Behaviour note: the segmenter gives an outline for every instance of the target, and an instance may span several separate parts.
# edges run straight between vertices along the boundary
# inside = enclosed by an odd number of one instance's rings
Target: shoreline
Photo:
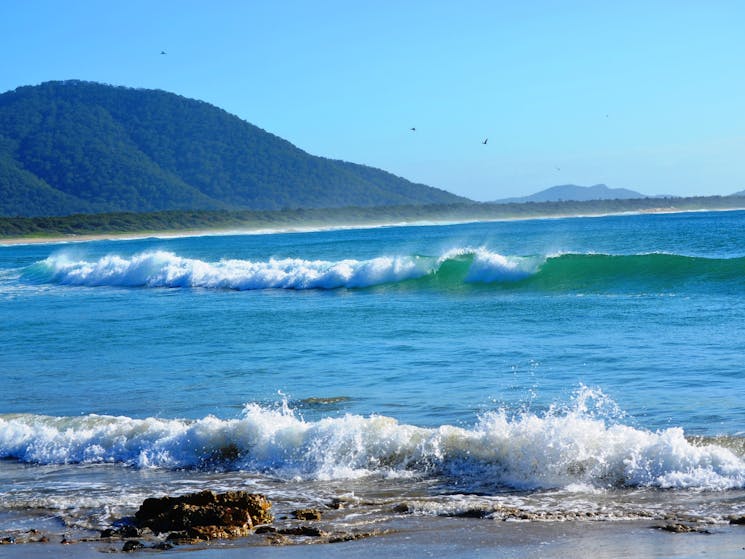
[[[362,559],[405,556],[419,557],[428,556],[447,557],[451,559],[483,558],[506,559],[516,557],[528,559],[562,559],[568,557],[593,557],[597,559],[640,557],[647,559],[689,559],[706,556],[728,559],[742,558],[745,539],[745,526],[734,525],[708,524],[701,526],[699,531],[676,533],[660,529],[665,523],[648,520],[602,522],[588,521],[543,522],[539,521],[511,522],[464,518],[422,517],[408,517],[400,520],[383,533],[359,539],[329,543],[315,543],[312,538],[300,537],[290,543],[278,543],[262,534],[228,540],[213,540],[200,544],[178,545],[168,550],[168,554],[187,553],[190,559],[237,559],[247,556],[270,559],[343,558],[352,556]],[[92,559],[104,553],[120,553],[127,539],[117,540],[106,539],[63,542],[64,535],[56,535],[48,542],[1,545],[3,556],[9,559],[34,559],[51,556]],[[132,551],[138,556],[150,556],[155,550],[150,546]]]
[[[744,208],[698,209],[655,208],[621,212],[579,214],[531,216],[522,216],[487,219],[475,218],[471,219],[392,221],[350,224],[342,223],[323,225],[302,225],[271,227],[225,228],[203,229],[163,230],[134,232],[119,232],[38,236],[0,238],[0,247],[55,244],[66,244],[102,241],[122,241],[139,240],[151,238],[172,239],[212,236],[255,235],[266,235],[348,230],[356,230],[397,227],[439,226],[482,223],[539,220],[580,219],[619,216],[656,215],[713,212],[743,211]]]

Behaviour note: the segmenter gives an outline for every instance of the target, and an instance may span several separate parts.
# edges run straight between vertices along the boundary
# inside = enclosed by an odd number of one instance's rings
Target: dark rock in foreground
[[[139,550],[144,548],[144,546],[141,542],[134,540],[129,540],[124,543],[122,550],[124,552],[131,552]]]
[[[249,493],[242,491],[234,491],[218,494],[211,491],[204,491],[177,497],[148,498],[144,501],[135,515],[135,522],[139,528],[149,528],[155,533],[170,533],[168,540],[205,540],[247,536],[255,525],[271,523],[273,518],[270,512],[271,504],[263,495]]]

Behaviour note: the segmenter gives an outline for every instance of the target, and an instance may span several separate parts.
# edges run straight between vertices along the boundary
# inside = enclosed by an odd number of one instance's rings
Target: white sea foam
[[[66,285],[91,286],[162,287],[189,287],[244,290],[277,288],[284,289],[313,289],[360,288],[421,278],[436,273],[444,262],[466,256],[472,258],[464,281],[478,283],[519,280],[535,272],[542,261],[526,258],[508,257],[483,249],[464,248],[449,251],[439,258],[412,256],[382,256],[365,260],[347,259],[333,261],[290,258],[260,261],[228,259],[212,262],[182,257],[167,251],[149,251],[129,256],[109,255],[93,261],[73,257],[64,251],[53,255],[26,271],[26,277],[36,282],[45,281]]]
[[[545,260],[541,258],[509,257],[481,248],[472,251],[474,259],[465,278],[465,282],[479,283],[509,282],[522,280],[534,274]]]
[[[698,446],[688,441],[679,427],[653,433],[621,424],[612,424],[579,410],[513,417],[498,411],[487,413],[470,429],[448,425],[432,429],[403,424],[390,417],[349,415],[307,422],[288,409],[269,409],[251,403],[240,418],[226,420],[210,416],[195,421],[153,418],[141,419],[94,415],[64,418],[22,414],[0,416],[0,456],[32,463],[122,463],[141,468],[230,468],[271,473],[286,478],[330,480],[371,476],[444,476],[463,486],[531,488],[608,487],[638,486],[643,487],[721,489],[745,487],[745,460],[719,445]]]
[[[296,289],[331,289],[341,287],[363,287],[419,277],[429,272],[428,268],[416,259],[408,257],[380,257],[362,261],[351,259],[333,261],[294,259],[272,259],[262,262],[235,259],[206,262],[198,259],[186,258],[164,251],[143,252],[127,258],[116,255],[106,256],[95,261],[70,259],[63,253],[51,256],[41,264],[49,272],[51,281],[62,284],[93,286],[112,285],[116,286],[179,287],[192,287],[234,289],[240,290],[273,288]]]

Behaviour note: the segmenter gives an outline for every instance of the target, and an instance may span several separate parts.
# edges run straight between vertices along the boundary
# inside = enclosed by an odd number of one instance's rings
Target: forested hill
[[[293,208],[359,207],[450,203],[466,201],[446,191],[411,182],[376,168],[310,155],[282,139],[209,104],[162,91],[126,88],[79,81],[63,81],[23,87],[0,95],[0,216],[35,216],[126,211],[141,212],[168,210],[270,210]]]

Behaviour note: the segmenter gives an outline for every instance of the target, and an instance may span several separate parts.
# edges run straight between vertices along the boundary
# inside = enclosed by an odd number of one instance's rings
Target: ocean
[[[339,529],[393,526],[402,516],[418,522],[471,515],[490,519],[615,521],[673,519],[723,524],[745,511],[745,211],[544,219],[479,223],[130,239],[0,246],[0,536],[34,529],[77,534],[95,533],[134,513],[144,498],[207,489],[265,492],[279,516],[300,506],[328,507],[327,523]]]

